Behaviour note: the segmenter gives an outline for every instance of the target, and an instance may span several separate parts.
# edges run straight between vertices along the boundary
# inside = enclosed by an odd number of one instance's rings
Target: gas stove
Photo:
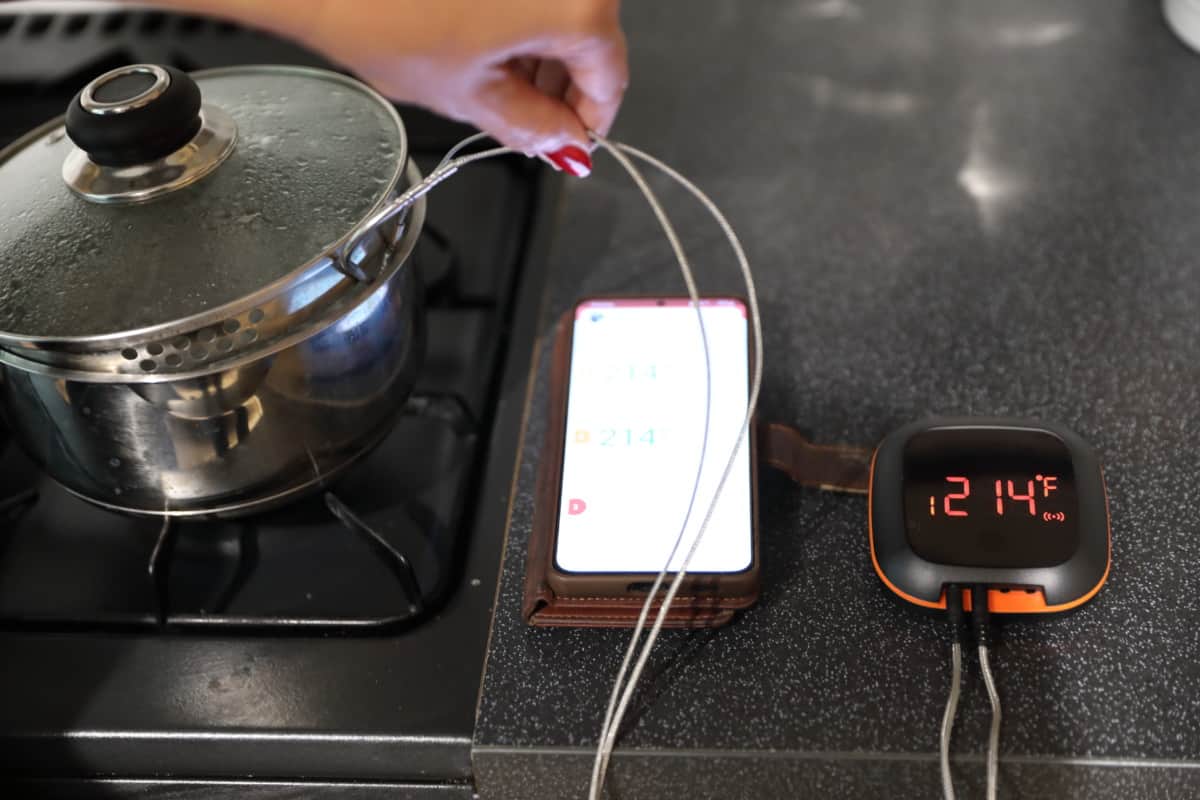
[[[267,513],[237,519],[173,521],[114,514],[74,497],[44,475],[13,444],[0,444],[0,729],[0,784],[12,783],[23,796],[280,796],[471,796],[470,744],[536,320],[544,278],[541,256],[555,181],[522,159],[473,165],[431,194],[418,263],[425,286],[428,345],[421,379],[393,431],[372,453],[304,499]],[[194,70],[249,62],[328,66],[311,54],[264,34],[205,19],[69,4],[70,13],[39,13],[15,3],[0,10],[0,144],[57,113],[90,76],[123,63],[148,60]],[[415,109],[402,108],[415,160],[426,171],[468,130]]]

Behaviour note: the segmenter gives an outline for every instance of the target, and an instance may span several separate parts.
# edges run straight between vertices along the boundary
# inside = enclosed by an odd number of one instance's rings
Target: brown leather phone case
[[[546,626],[595,627],[634,627],[655,574],[590,574],[568,573],[558,570],[554,559],[560,498],[560,485],[574,308],[560,320],[552,360],[549,427],[538,475],[535,512],[527,556],[523,616],[530,625]],[[752,429],[750,438],[752,475],[753,555],[751,566],[742,573],[688,573],[665,619],[664,626],[687,628],[716,627],[730,622],[736,610],[747,608],[756,601],[759,591],[760,554],[757,519],[757,497],[756,438]],[[655,614],[659,606],[656,601],[652,608]]]

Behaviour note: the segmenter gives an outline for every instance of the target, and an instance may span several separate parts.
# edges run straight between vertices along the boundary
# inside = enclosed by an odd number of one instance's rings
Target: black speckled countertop
[[[1156,2],[865,0],[772,2],[660,0],[625,4],[635,79],[614,136],[662,156],[707,189],[739,230],[756,270],[766,331],[762,419],[793,422],[820,440],[874,443],[899,424],[931,414],[1011,415],[1057,420],[1090,440],[1106,467],[1113,526],[1113,573],[1097,599],[1072,615],[1001,625],[994,663],[1004,704],[1001,797],[1200,797],[1200,366],[1200,62],[1168,32]],[[760,487],[765,582],[761,602],[724,630],[664,633],[621,736],[610,782],[611,797],[935,797],[939,792],[935,739],[950,676],[943,626],[892,599],[870,568],[864,499],[795,489],[784,477],[764,471]],[[603,710],[627,632],[529,629],[520,621],[519,605],[537,462],[545,432],[547,360],[544,347],[534,385],[472,753],[481,798],[582,797]],[[542,328],[545,345],[558,315],[581,296],[683,290],[662,233],[621,171],[601,154],[593,177],[570,186]],[[981,796],[988,712],[975,658],[970,656],[954,744],[961,797]],[[680,193],[661,183],[708,293],[738,290],[736,268],[710,222]]]

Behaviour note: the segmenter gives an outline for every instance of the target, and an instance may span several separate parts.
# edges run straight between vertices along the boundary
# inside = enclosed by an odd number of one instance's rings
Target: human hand
[[[615,119],[628,79],[625,40],[619,22],[619,0],[355,0],[303,0],[317,5],[295,25],[280,20],[280,25],[306,44],[350,68],[392,99],[420,104],[445,115],[475,125],[506,145],[529,154],[552,153],[572,144],[590,151],[589,128],[605,136]],[[288,13],[295,15],[296,2],[287,2]]]

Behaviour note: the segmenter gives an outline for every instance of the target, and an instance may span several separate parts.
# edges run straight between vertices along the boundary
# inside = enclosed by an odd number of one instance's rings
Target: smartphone
[[[677,570],[698,532],[735,446],[734,464],[685,579],[685,594],[702,586],[717,596],[744,596],[758,588],[758,559],[753,429],[740,440],[747,406],[752,358],[746,304],[737,298],[704,298],[699,305],[707,338],[708,378],[697,308],[685,297],[586,299],[576,306],[561,335],[568,336],[568,364],[556,374],[567,383],[551,392],[564,406],[551,416],[563,426],[552,439],[561,443],[557,468],[557,507],[547,579],[557,593],[567,595],[625,596],[647,591],[683,531],[681,543],[670,562],[671,573]],[[711,385],[705,437],[706,386]]]

